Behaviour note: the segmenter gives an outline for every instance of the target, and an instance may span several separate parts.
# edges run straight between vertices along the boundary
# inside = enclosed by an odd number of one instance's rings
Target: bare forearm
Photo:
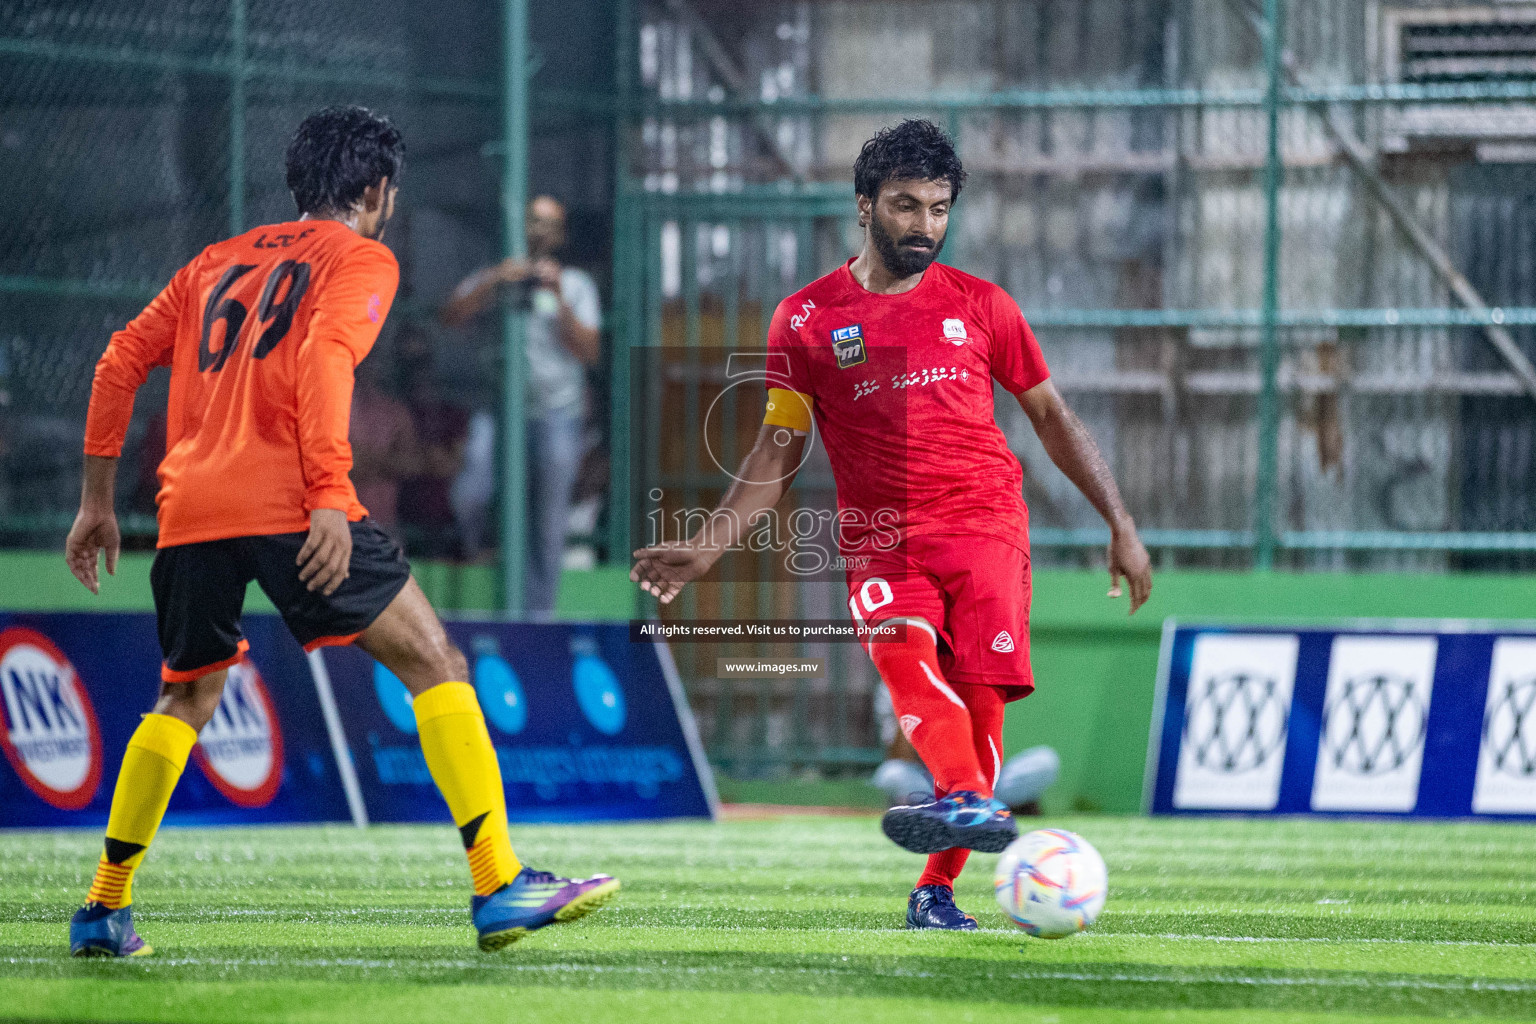
[[[1125,507],[1112,473],[1098,446],[1084,424],[1070,409],[1063,405],[1036,424],[1037,433],[1048,455],[1054,463],[1080,491],[1113,529],[1134,528],[1134,523]]]
[[[793,481],[804,445],[804,438],[789,436],[787,443],[779,444],[775,438],[761,438],[743,462],[732,483],[711,516],[709,523],[693,536],[692,543],[717,554],[737,545],[750,530],[758,516],[776,507]]]
[[[1131,594],[1129,611],[1133,614],[1149,597],[1152,585],[1150,559],[1137,534],[1134,522],[1125,508],[1110,468],[1088,430],[1066,404],[1051,380],[1047,379],[1017,396],[1021,406],[1030,419],[1048,455],[1059,469],[1075,484],[1111,527],[1111,538],[1106,552],[1111,584],[1108,597],[1121,597],[1121,578],[1129,584]]]
[[[775,506],[793,481],[804,451],[805,437],[784,428],[765,424],[760,430],[755,445],[734,476],[733,482],[707,522],[687,541],[662,542],[634,551],[636,560],[629,577],[664,604],[670,602],[686,584],[706,574],[725,551],[739,544],[758,516]]]
[[[115,484],[115,474],[119,459],[115,457],[106,457],[87,455],[84,460],[82,483],[81,507],[102,512],[111,512],[114,506]]]
[[[473,273],[457,286],[441,310],[440,318],[446,325],[455,326],[463,323],[487,308],[495,298],[497,286],[500,282],[498,267],[492,266]]]
[[[557,321],[557,335],[562,345],[585,366],[593,366],[597,364],[600,353],[600,336],[599,331],[587,325],[577,318],[571,306],[562,301],[559,309]]]

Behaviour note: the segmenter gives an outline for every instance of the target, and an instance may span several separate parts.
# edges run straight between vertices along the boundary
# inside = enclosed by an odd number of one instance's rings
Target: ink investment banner
[[[630,643],[627,625],[449,622],[446,628],[464,649],[500,762],[513,821],[611,820],[713,815],[714,784],[666,646],[657,642]],[[405,686],[360,651],[348,647],[305,655],[275,615],[247,615],[242,622],[251,651],[231,669],[219,709],[201,735],[167,813],[168,824],[222,824],[311,821],[447,821],[447,809],[427,775]],[[158,691],[160,662],[153,614],[0,614],[0,827],[104,826],[124,746]]]

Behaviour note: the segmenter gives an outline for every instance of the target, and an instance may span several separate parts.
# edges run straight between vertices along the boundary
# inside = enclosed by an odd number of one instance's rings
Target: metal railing
[[[1418,157],[1388,145],[1404,112],[1424,107],[1531,113],[1536,82],[1392,82],[1314,62],[1286,31],[1282,0],[1235,13],[1262,59],[1215,74],[1164,63],[1156,73],[975,91],[945,84],[910,98],[810,94],[804,74],[770,101],[711,71],[700,53],[689,93],[660,88],[642,57],[649,32],[687,4],[616,3],[617,94],[520,90],[530,73],[523,0],[494,11],[505,62],[463,76],[401,75],[366,46],[336,58],[261,28],[277,0],[232,0],[210,28],[217,45],[27,29],[0,20],[0,92],[13,107],[53,102],[27,92],[29,79],[219,92],[205,134],[222,149],[196,197],[204,216],[186,238],[242,229],[269,206],[250,166],[263,90],[301,91],[304,97],[451,103],[487,120],[498,171],[475,199],[491,255],[516,251],[529,120],[577,116],[606,120],[615,143],[608,552],[621,562],[642,532],[646,487],[657,480],[689,501],[708,502],[723,480],[698,440],[718,383],[683,359],[668,392],[644,372],[653,351],[714,353],[759,347],[775,303],[853,252],[853,196],[840,155],[881,120],[920,113],[949,126],[976,177],[956,209],[948,258],[1008,284],[1046,345],[1058,381],[1108,447],[1160,564],[1235,567],[1521,567],[1536,549],[1536,511],[1520,507],[1520,474],[1490,477],[1499,508],[1480,516],[1465,495],[1483,485],[1467,453],[1477,432],[1536,430],[1520,356],[1536,352],[1536,284],[1486,300],[1445,277],[1458,268],[1444,182],[1426,187],[1403,169]],[[713,755],[739,770],[863,764],[877,756],[868,698],[876,680],[855,646],[773,652],[828,657],[827,680],[714,680],[703,661],[682,664]],[[29,260],[19,243],[0,263],[0,392],[19,338],[36,348],[63,319],[99,344],[176,269],[169,256]],[[1103,282],[1089,243],[1052,249],[1053,216],[1083,228],[1104,207],[1135,201],[1145,185],[1161,199],[1120,225],[1160,219],[1162,239],[1145,244],[1157,285],[1126,297]],[[1056,485],[1002,403],[998,414],[1026,464],[1038,563],[1086,564],[1106,538],[1087,509]],[[779,587],[765,569],[760,580],[687,590],[676,614],[727,617],[836,616],[844,605],[836,580]],[[1369,285],[1315,294],[1298,282],[1306,257],[1357,248]],[[0,534],[37,537],[67,526],[68,507],[6,507],[0,494]],[[523,448],[504,445],[505,526],[516,539]],[[806,52],[795,4],[763,4],[732,16],[783,19],[782,45]],[[75,372],[70,389],[39,376],[34,406],[84,411]],[[790,501],[823,507],[832,493],[824,470],[806,471]],[[509,374],[502,384],[506,437],[517,438],[521,390]],[[504,591],[515,601],[519,553],[506,550]],[[744,453],[740,432],[720,436],[726,465]],[[1353,203],[1354,235],[1327,210]],[[516,321],[503,329],[503,361],[516,349]],[[1351,9],[1317,1],[1307,17]],[[1045,264],[1067,266],[1057,292]],[[1373,450],[1350,454],[1376,426]],[[662,452],[662,422],[678,442]],[[756,414],[732,408],[732,424]]]
[[[921,115],[947,126],[974,175],[953,214],[946,260],[993,277],[972,220],[999,216],[986,190],[1006,197],[1088,177],[1158,183],[1168,209],[1162,274],[1210,264],[1185,220],[1233,178],[1261,210],[1229,250],[1232,263],[1255,252],[1258,285],[1218,293],[1164,286],[1160,295],[1091,306],[1029,285],[1013,291],[1053,360],[1056,381],[1108,445],[1118,471],[1158,564],[1242,568],[1488,568],[1525,566],[1536,547],[1536,510],[1508,529],[1457,507],[1456,455],[1421,456],[1413,446],[1463,443],[1472,403],[1514,403],[1519,421],[1536,430],[1529,358],[1536,350],[1536,282],[1502,307],[1476,293],[1448,255],[1446,218],[1426,229],[1415,220],[1440,199],[1401,174],[1405,155],[1365,149],[1391,135],[1396,113],[1420,105],[1536,111],[1536,82],[1409,82],[1304,80],[1305,56],[1290,51],[1282,0],[1264,0],[1262,10],[1235,9],[1260,50],[1260,65],[1239,70],[1253,87],[1185,82],[1170,68],[1161,87],[952,89],[914,96],[810,94],[804,83],[767,101],[694,70],[692,83],[622,67],[616,104],[620,152],[615,237],[614,437],[655,446],[614,460],[611,550],[627,550],[644,531],[646,490],[657,485],[690,509],[718,497],[724,476],[696,439],[722,388],[717,374],[688,368],[686,354],[760,348],[777,301],[856,252],[854,197],[845,166],[794,158],[795,149],[856,151],[834,135]],[[711,659],[680,659],[714,756],[742,767],[857,764],[878,758],[871,717],[807,713],[808,702],[866,709],[875,679],[864,657],[836,663],[824,682],[713,679]],[[1375,249],[1381,278],[1415,276],[1413,287],[1372,286],[1383,302],[1348,305],[1286,286],[1303,253],[1285,240],[1311,176],[1328,175],[1333,193],[1353,197],[1361,220],[1389,224],[1341,241]],[[1024,460],[1037,564],[1091,564],[1108,538],[1085,505],[1049,486],[1043,459],[1015,420],[1003,424]],[[836,614],[845,597],[835,580],[770,590],[738,578],[654,611],[670,617]],[[1156,144],[1101,153],[993,158],[1010,125],[1077,117],[1074,130],[1101,116],[1155,128]],[[1345,473],[1312,418],[1329,422],[1357,447],[1354,494],[1330,495],[1325,484]],[[626,7],[622,52],[634,52],[638,24],[659,25],[687,4]],[[1160,480],[1156,467],[1190,461],[1203,443],[1208,461],[1229,463],[1234,472]],[[787,502],[813,508],[830,500],[830,481],[806,470]],[[669,388],[635,370],[637,360],[663,350],[682,360]],[[1219,118],[1249,118],[1237,141],[1207,146]],[[1444,436],[1429,440],[1406,436],[1423,402]],[[670,37],[693,39],[695,70],[709,63],[697,17]],[[631,429],[630,402],[661,406],[647,429]],[[1386,423],[1375,442],[1400,446],[1385,455],[1363,450],[1372,421]],[[1198,499],[1158,493],[1202,484],[1223,493]],[[751,441],[743,429],[719,440],[732,459]],[[1448,494],[1420,495],[1430,477]],[[797,31],[784,13],[779,39]],[[802,646],[777,654],[818,656]]]
[[[223,234],[245,231],[263,215],[290,216],[265,209],[253,217],[250,200],[255,181],[280,179],[281,169],[263,165],[254,179],[248,154],[260,143],[270,161],[273,132],[292,131],[292,123],[266,127],[258,143],[249,123],[300,91],[306,103],[292,103],[294,118],[326,102],[363,101],[409,120],[417,104],[437,104],[500,115],[500,143],[485,146],[485,157],[501,157],[498,189],[478,197],[491,225],[501,218],[500,255],[520,252],[527,173],[529,51],[526,0],[505,0],[500,12],[503,45],[502,76],[409,75],[396,70],[410,64],[411,41],[366,35],[381,26],[344,25],[339,37],[324,30],[324,8],[294,6],[282,0],[229,0],[223,11],[189,12],[182,24],[125,5],[110,19],[40,8],[0,23],[1,101],[17,112],[73,103],[70,86],[86,89],[99,78],[122,81],[128,89],[150,90],[162,108],[173,113],[190,105],[189,94],[215,93],[213,116],[196,134],[224,170],[220,186],[202,181],[203,191],[177,213],[110,217],[107,231],[138,218],[174,237],[177,218],[202,217],[185,242],[198,246],[217,240],[208,214],[222,208]],[[38,344],[42,325],[59,319],[55,311],[90,304],[99,326],[74,344],[101,349],[108,333],[157,293],[187,253],[156,237],[156,256],[142,276],[125,277],[111,259],[78,258],[51,273],[17,241],[0,269],[0,299],[12,305],[0,342],[0,413],[8,398],[6,365],[21,362]],[[507,609],[516,612],[522,594],[524,481],[520,360],[519,317],[508,313],[502,326],[502,432],[515,443],[502,445],[502,591]],[[67,508],[25,508],[39,503],[36,495],[6,495],[0,487],[0,536],[21,541],[58,536],[71,519]],[[58,124],[52,144],[84,148],[111,162],[115,143],[134,150],[139,139],[72,134],[71,126]],[[559,93],[535,105],[547,111],[609,117],[611,102]],[[12,411],[13,421],[36,415],[35,406],[52,402],[50,414],[82,415],[84,392],[73,382],[73,401],[52,403],[54,396],[31,394],[31,407]],[[52,165],[41,153],[21,182],[33,192],[46,192],[45,167]],[[122,520],[126,530],[154,535],[154,518],[129,512]],[[418,190],[408,197],[408,209],[437,201]],[[395,319],[411,315],[411,299],[403,294]],[[32,382],[12,380],[12,391],[38,392]],[[33,245],[44,250],[59,236],[41,234]],[[69,82],[39,95],[37,82]],[[82,156],[75,152],[64,162],[73,173]],[[462,207],[461,195],[443,199]],[[131,190],[127,176],[117,184]]]

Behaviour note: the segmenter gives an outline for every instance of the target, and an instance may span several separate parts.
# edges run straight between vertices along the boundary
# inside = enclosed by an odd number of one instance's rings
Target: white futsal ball
[[[999,857],[994,878],[996,900],[1012,922],[1032,936],[1054,939],[1076,934],[1091,926],[1104,906],[1107,893],[1107,871],[1103,859],[1093,846],[1072,831],[1045,829],[1031,832],[1014,841]]]

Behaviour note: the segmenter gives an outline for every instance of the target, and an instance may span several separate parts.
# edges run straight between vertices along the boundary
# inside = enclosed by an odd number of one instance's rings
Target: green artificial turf
[[[1536,830],[1518,825],[1085,818],[1050,821],[1082,832],[1102,850],[1110,867],[1110,903],[1093,931],[1058,943],[1031,939],[1007,927],[990,894],[992,856],[977,855],[958,887],[959,902],[983,923],[976,935],[902,931],[904,899],[922,863],[881,838],[875,819],[802,817],[725,823],[516,828],[513,840],[529,863],[567,873],[610,871],[626,884],[616,903],[581,922],[547,928],[496,956],[477,952],[467,920],[467,871],[454,831],[446,827],[167,829],[136,882],[136,922],[158,955],[129,961],[69,960],[64,921],[88,886],[99,837],[81,832],[0,833],[0,1020],[304,1022],[390,1024],[447,1021],[799,1021],[1203,1021],[1371,1021],[1458,1017],[1536,1019]]]

